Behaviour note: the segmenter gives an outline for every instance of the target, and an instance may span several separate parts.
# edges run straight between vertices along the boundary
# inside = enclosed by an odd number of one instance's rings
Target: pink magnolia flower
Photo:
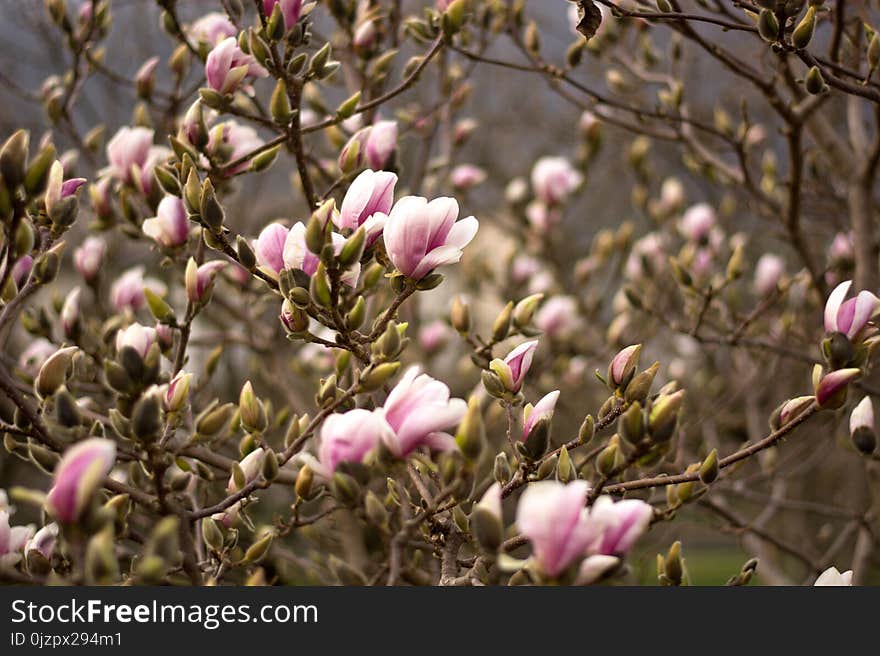
[[[395,186],[398,178],[394,173],[367,169],[357,176],[349,188],[342,202],[339,213],[332,216],[333,222],[338,228],[355,230],[362,225],[366,228],[367,246],[371,245],[382,232],[387,215],[392,207]]]
[[[850,383],[861,375],[861,370],[857,368],[847,368],[830,372],[822,378],[817,387],[815,396],[817,404],[821,407],[836,407],[842,404],[842,400],[845,395],[845,391]]]
[[[370,167],[377,170],[383,169],[389,162],[397,146],[398,132],[398,126],[396,121],[387,120],[378,121],[371,126],[365,145],[365,154]]]
[[[109,177],[100,178],[96,183],[90,185],[88,189],[91,204],[96,214],[100,218],[108,218],[113,216],[112,190],[113,178]]]
[[[261,447],[252,451],[239,462],[239,466],[244,474],[246,485],[257,479],[261,472],[265,450]],[[234,480],[234,475],[230,475],[226,491],[230,494],[235,493],[238,489]]]
[[[558,206],[550,206],[541,200],[533,200],[527,204],[525,211],[525,215],[529,223],[536,232],[540,234],[546,234],[550,232],[560,224],[563,218],[563,215]]]
[[[452,334],[452,328],[444,321],[439,319],[423,325],[419,330],[418,335],[418,341],[421,348],[428,353],[435,353],[444,347],[447,343]]]
[[[254,128],[246,125],[242,125],[235,121],[226,121],[214,127],[210,132],[207,148],[207,152],[223,162],[233,162],[261,147],[264,143]],[[248,168],[250,163],[246,161],[224,171],[227,176],[235,174]]]
[[[10,567],[18,563],[21,558],[21,552],[25,545],[33,534],[33,528],[28,526],[22,526],[10,527],[9,520],[9,513],[5,510],[0,510],[0,565]]]
[[[107,154],[109,166],[103,171],[112,178],[122,183],[133,185],[145,194],[149,194],[153,187],[153,171],[157,163],[169,156],[170,152],[166,147],[153,145],[154,130],[142,127],[132,127],[123,126],[107,144]]]
[[[466,190],[478,185],[486,180],[487,175],[485,170],[472,164],[461,164],[452,169],[450,176],[450,180],[453,186],[459,190]]]
[[[456,448],[454,437],[443,431],[459,423],[467,411],[467,403],[462,399],[450,397],[448,385],[425,374],[420,374],[418,367],[410,367],[390,393],[382,407],[376,411],[390,426],[391,431],[384,434],[383,438],[390,451],[397,457],[404,457],[421,446],[439,450],[451,450]]]
[[[146,162],[153,146],[154,131],[144,127],[134,127],[122,126],[107,144],[107,155],[109,162],[108,172],[110,176],[124,183],[130,183],[134,180],[132,170],[140,170]]]
[[[118,313],[128,309],[136,312],[145,305],[144,287],[148,287],[160,296],[165,294],[166,288],[160,281],[144,278],[144,267],[139,266],[126,270],[111,286],[110,293],[112,305]]]
[[[534,165],[531,175],[532,187],[537,197],[547,205],[559,204],[565,201],[571,193],[579,187],[583,181],[583,175],[575,169],[565,157],[541,157]]]
[[[27,543],[24,548],[24,553],[27,554],[33,551],[40,553],[46,560],[51,559],[55,546],[59,532],[59,528],[57,524],[53,522],[39,529]]]
[[[615,502],[609,496],[600,496],[594,503],[590,511],[590,519],[601,526],[601,539],[595,549],[599,554],[620,556],[627,553],[642,534],[647,530],[653,516],[653,510],[650,505],[640,500],[632,499],[627,499]]]
[[[524,409],[524,420],[523,425],[522,440],[525,441],[536,424],[543,419],[549,420],[553,416],[560,392],[557,390],[549,393],[540,399],[534,406],[527,404]]]
[[[827,333],[839,332],[844,334],[851,340],[857,339],[866,327],[868,323],[880,310],[880,299],[869,291],[862,291],[854,298],[845,300],[853,281],[848,280],[841,283],[832,291],[827,300],[824,313],[824,326]]]
[[[226,95],[235,92],[242,84],[246,77],[256,78],[268,76],[268,72],[251,56],[244,53],[238,45],[235,37],[228,37],[216,45],[208,55],[205,64],[205,75],[209,87],[222,94]]]
[[[188,299],[193,303],[198,303],[204,300],[206,296],[213,287],[214,280],[220,271],[227,267],[227,262],[218,260],[214,260],[197,266],[194,259],[190,258],[191,264],[187,265],[185,280],[185,286]]]
[[[121,352],[124,347],[132,347],[142,358],[146,356],[149,350],[156,341],[157,337],[156,329],[151,327],[147,327],[137,323],[133,323],[129,326],[116,332],[116,348],[117,352]]]
[[[255,253],[258,265],[269,272],[277,275],[284,267],[284,261],[283,257],[285,241],[288,235],[288,228],[278,223],[272,223],[262,230],[255,244]]]
[[[708,239],[710,233],[716,222],[715,210],[708,203],[700,203],[690,207],[684,214],[681,220],[680,229],[683,235],[689,240],[693,242],[703,242]]]
[[[281,8],[281,12],[286,30],[290,30],[298,21],[301,15],[303,0],[263,0],[263,5],[264,11],[267,17],[271,15],[276,4],[280,4]]]
[[[50,513],[62,522],[70,523],[77,520],[94,493],[115,464],[116,446],[114,442],[101,438],[89,438],[70,447],[64,454],[54,471],[54,484],[47,496],[47,507]]]
[[[575,581],[575,585],[589,585],[597,581],[606,575],[610,571],[616,568],[620,563],[620,559],[616,556],[601,554],[593,554],[584,559],[579,566],[578,573]]]
[[[64,180],[64,167],[61,161],[55,161],[51,166],[44,197],[44,201],[47,212],[51,215],[56,204],[61,200],[75,194],[79,189],[83,185],[87,182],[85,178],[75,178]]]
[[[835,262],[851,260],[853,256],[853,238],[852,233],[836,233],[829,248],[829,258]]]
[[[654,232],[646,235],[634,243],[625,266],[625,272],[627,277],[632,280],[638,279],[648,275],[652,275],[663,270],[667,263],[666,240],[662,234]]]
[[[634,370],[637,365],[639,354],[641,350],[641,344],[627,346],[617,353],[611,361],[609,369],[609,382],[616,386],[623,384],[630,373]]]
[[[212,47],[222,40],[228,37],[232,37],[237,34],[237,30],[224,13],[216,12],[211,12],[201,17],[195,21],[189,26],[188,31],[189,36],[195,40],[204,42]]]
[[[781,257],[771,253],[766,253],[758,260],[755,271],[754,288],[756,292],[759,296],[766,296],[775,290],[785,270],[784,262]]]
[[[156,340],[163,352],[170,348],[173,344],[174,331],[172,327],[164,323],[157,322],[154,328],[156,336]]]
[[[76,249],[73,254],[74,265],[77,270],[84,279],[89,282],[93,281],[98,275],[102,267],[103,261],[107,246],[105,241],[99,237],[87,237],[81,246]]]
[[[282,260],[285,269],[300,269],[310,276],[316,272],[319,262],[319,257],[310,251],[307,247],[305,238],[306,226],[301,222],[297,222],[291,227],[286,236],[282,253]],[[343,282],[352,287],[356,285],[361,269],[360,263],[358,262],[349,267],[340,277]],[[346,240],[340,233],[331,233],[331,239],[336,255],[340,252]]]
[[[529,484],[520,498],[516,515],[516,523],[520,531],[531,542],[534,561],[540,570],[549,577],[557,576],[584,554],[600,537],[598,526],[589,520],[589,513],[585,505],[589,485],[585,481],[577,480],[565,485],[559,482],[546,480]]]
[[[375,449],[391,430],[379,414],[361,408],[357,408],[341,414],[331,414],[322,425],[318,461],[308,460],[315,473],[325,478],[330,478],[341,462],[361,463],[371,451]]]
[[[161,246],[168,248],[179,246],[186,243],[189,233],[189,224],[186,211],[180,198],[167,194],[158,205],[156,216],[145,220],[142,225],[143,232]]]
[[[531,365],[538,343],[537,339],[519,344],[503,360],[496,358],[490,364],[490,369],[496,373],[507,390],[514,393],[519,391],[523,385],[524,379]]]
[[[460,207],[455,199],[446,197],[437,198],[429,202],[423,197],[407,196],[396,202],[385,223],[384,240],[389,257],[397,269],[407,277],[418,280],[426,276],[437,267],[458,262],[461,258],[463,249],[475,236],[479,226],[477,219],[471,216],[456,222]]]
[[[211,519],[227,528],[232,527],[239,516],[244,501],[239,501],[221,512],[211,515]]]
[[[821,574],[814,583],[814,587],[835,586],[852,586],[853,570],[848,570],[842,573],[835,567],[830,567]]]
[[[579,326],[577,301],[572,296],[554,296],[547,300],[537,312],[534,318],[535,326],[550,337],[564,337],[569,335]]]

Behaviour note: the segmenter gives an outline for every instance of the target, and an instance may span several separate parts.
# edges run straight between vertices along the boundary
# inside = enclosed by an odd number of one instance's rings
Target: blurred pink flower
[[[116,445],[110,440],[99,438],[89,438],[70,447],[64,454],[54,471],[54,483],[47,497],[47,507],[52,515],[61,521],[67,523],[76,521],[95,492],[100,486],[115,463]]]
[[[10,527],[9,520],[9,513],[5,510],[0,510],[0,565],[7,567],[12,567],[21,560],[23,548],[33,534],[33,527],[27,526],[22,526]]]
[[[199,18],[190,25],[187,31],[190,37],[197,41],[202,41],[212,47],[225,38],[235,36],[237,33],[235,26],[230,22],[224,13],[216,12],[211,12]]]
[[[157,334],[155,328],[144,326],[138,323],[133,323],[127,327],[116,332],[116,348],[117,352],[121,352],[124,347],[131,347],[142,357],[146,356],[150,348],[157,339]]]
[[[529,484],[519,499],[516,516],[516,524],[520,531],[531,543],[533,558],[539,569],[548,576],[554,577],[560,574],[586,552],[589,547],[600,538],[599,526],[589,521],[589,513],[585,506],[589,486],[586,481],[578,480],[565,485],[559,482],[546,480]]]
[[[583,181],[583,175],[573,167],[569,161],[563,157],[541,157],[535,164],[532,170],[531,179],[534,192],[538,198],[548,205],[554,205],[564,202],[572,192],[578,188]]]
[[[759,296],[766,296],[775,290],[785,270],[785,264],[781,257],[771,253],[766,253],[759,258],[756,266],[755,273],[754,287],[756,292]]]
[[[361,463],[369,453],[378,446],[390,429],[385,421],[376,413],[359,408],[340,414],[330,414],[322,425],[320,434],[321,438],[318,461],[309,463],[315,473],[326,478],[330,478],[341,462]]]

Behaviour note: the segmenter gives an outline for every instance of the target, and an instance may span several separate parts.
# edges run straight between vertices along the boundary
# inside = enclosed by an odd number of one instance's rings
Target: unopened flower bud
[[[612,440],[597,456],[595,462],[595,468],[600,475],[607,477],[613,475],[622,464],[622,456],[619,445],[616,441]]]
[[[700,465],[699,474],[701,482],[708,485],[718,478],[719,470],[719,465],[717,449],[713,449]]]
[[[241,389],[239,400],[239,410],[243,427],[250,432],[254,432],[259,433],[265,430],[268,422],[265,408],[262,402],[254,393],[251,382],[247,381]]]
[[[475,395],[468,400],[468,409],[458,428],[455,437],[456,442],[462,454],[469,460],[474,461],[480,456],[485,438],[485,430],[479,400]]]
[[[354,478],[346,474],[337,471],[333,476],[330,485],[333,496],[341,503],[348,506],[352,506],[356,504],[360,494],[360,486]]]
[[[589,443],[593,438],[595,434],[595,422],[592,415],[587,415],[579,428],[578,437],[579,444],[583,445]]]
[[[304,465],[299,471],[295,482],[294,489],[297,497],[304,499],[310,499],[312,491],[312,486],[314,479],[314,472],[308,465]]]
[[[815,30],[816,20],[816,8],[810,5],[804,17],[795,28],[791,35],[792,44],[796,49],[801,50],[806,48],[812,39]]]
[[[493,478],[502,485],[504,485],[510,480],[512,473],[509,461],[506,453],[500,452],[495,456],[493,467]]]
[[[209,437],[218,433],[229,421],[233,413],[235,406],[230,403],[219,406],[210,406],[203,411],[195,420],[196,431],[198,435]]]
[[[641,344],[637,344],[628,346],[616,354],[609,365],[607,376],[608,385],[611,389],[626,388],[634,375],[638,362],[639,355],[642,347]]]
[[[847,388],[850,383],[861,375],[861,371],[857,368],[848,368],[830,372],[821,379],[815,389],[816,397],[816,402],[822,409],[835,409],[841,407],[846,400]]]
[[[493,553],[497,551],[503,540],[504,529],[502,521],[501,492],[501,485],[496,481],[485,493],[479,503],[474,506],[469,519],[469,525],[474,538],[483,550],[489,553]]]
[[[525,327],[529,325],[533,318],[538,306],[544,297],[544,293],[538,293],[527,297],[518,302],[515,307],[513,313],[513,321],[515,326],[519,328]]]
[[[762,9],[758,18],[758,31],[760,36],[766,41],[771,42],[775,42],[779,35],[779,24],[774,12],[768,9]]]
[[[849,424],[851,439],[853,443],[860,452],[864,454],[872,454],[876,446],[877,441],[875,429],[873,405],[870,397],[866,396],[852,411]]]
[[[627,385],[624,398],[628,402],[635,402],[644,403],[648,396],[655,377],[660,366],[660,362],[656,362],[647,369],[635,375],[631,382]]]
[[[645,427],[644,416],[640,402],[633,402],[625,412],[620,417],[618,421],[618,432],[623,439],[632,444],[638,444],[643,438],[645,434]]]
[[[202,535],[204,542],[212,552],[217,553],[222,552],[224,541],[224,537],[214,518],[207,517],[202,520]]]
[[[556,477],[559,482],[568,484],[568,482],[577,478],[577,471],[571,458],[568,450],[564,445],[560,450],[556,470]]]
[[[451,325],[461,334],[467,334],[470,330],[470,318],[469,307],[462,297],[457,296],[453,299],[450,317]]]
[[[493,324],[492,333],[492,337],[494,341],[501,341],[506,338],[509,332],[514,306],[513,302],[509,301],[497,316]]]
[[[74,346],[70,346],[59,350],[47,358],[41,367],[34,384],[35,390],[42,399],[51,395],[66,382],[67,374],[74,356],[80,350]]]
[[[373,391],[382,387],[396,372],[400,367],[400,362],[386,362],[367,368],[361,378],[360,383],[362,391]]]
[[[678,419],[678,415],[685,395],[684,390],[679,390],[670,394],[662,394],[656,399],[651,407],[648,418],[648,433],[652,441],[658,443],[667,441],[673,436]]]

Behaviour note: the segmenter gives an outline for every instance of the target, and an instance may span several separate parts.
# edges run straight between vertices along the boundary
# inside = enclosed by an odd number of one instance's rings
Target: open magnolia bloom
[[[824,571],[817,584],[874,583],[880,572],[880,499],[872,497],[880,454],[876,424],[880,299],[878,196],[880,188],[880,16],[877,3],[761,0],[730,11],[728,2],[561,2],[221,0],[132,2],[46,0],[43,20],[29,20],[30,2],[9,2],[7,76],[22,88],[0,104],[7,129],[0,144],[0,581],[25,584],[198,586],[265,585],[789,585],[818,577],[823,553],[851,559],[852,572]],[[517,637],[553,626],[518,622]]]
[[[852,586],[853,573],[851,570],[841,573],[836,567],[831,567],[820,574],[813,586]]]
[[[864,339],[869,331],[873,331],[873,327],[868,326],[869,322],[880,312],[880,298],[868,291],[861,291],[854,298],[846,299],[847,295],[852,285],[852,281],[844,281],[837,286],[829,296],[825,306],[824,319],[825,331],[831,333],[837,332],[845,334],[850,340],[857,341]]]
[[[421,279],[440,266],[456,263],[461,259],[463,248],[468,245],[475,236],[479,226],[478,221],[473,216],[457,221],[459,210],[458,202],[452,198],[437,198],[429,202],[425,197],[408,196],[396,201],[385,222],[384,233],[384,243],[390,259],[402,274],[415,280]]]

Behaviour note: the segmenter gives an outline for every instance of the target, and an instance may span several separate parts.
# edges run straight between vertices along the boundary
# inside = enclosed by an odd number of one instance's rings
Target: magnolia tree
[[[136,30],[107,0],[46,0],[43,29],[68,62],[33,91],[3,79],[44,110],[45,132],[10,129],[0,154],[0,342],[3,492],[0,496],[0,579],[23,583],[102,584],[310,583],[452,585],[700,583],[684,556],[689,542],[728,541],[745,555],[726,575],[732,585],[762,582],[843,585],[866,582],[877,568],[880,504],[871,363],[880,301],[875,198],[880,145],[880,44],[870,3],[812,0],[605,0],[559,1],[219,0],[212,6],[157,0],[166,39],[132,76],[102,50],[106,38]],[[514,179],[468,162],[466,143],[512,142],[490,113],[474,114],[474,90],[489,96],[501,81],[525,89],[519,129],[538,134],[556,120],[530,105],[552,106],[568,128],[567,146],[533,161],[513,158]],[[92,79],[110,83],[134,114],[126,125],[87,124],[80,110]],[[627,218],[586,212],[591,194],[601,187],[633,199]],[[258,215],[258,201],[270,188],[285,210],[281,217]],[[629,169],[619,178],[598,170],[610,147]],[[553,50],[547,15],[564,20],[566,48]],[[506,191],[491,207],[478,192],[493,185]]]

